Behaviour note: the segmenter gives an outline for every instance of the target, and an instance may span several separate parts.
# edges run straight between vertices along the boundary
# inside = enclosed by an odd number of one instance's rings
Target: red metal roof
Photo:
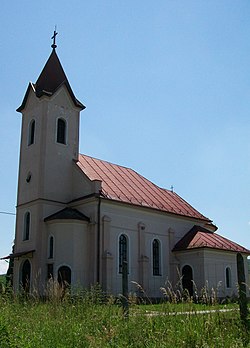
[[[210,220],[201,214],[177,194],[169,190],[163,189],[154,184],[133,170],[125,167],[114,164],[85,155],[79,155],[78,167],[85,173],[90,180],[100,180],[102,183],[102,189],[101,194],[106,198],[113,200],[150,208],[166,212],[203,220],[210,222]]]
[[[250,254],[250,250],[247,249],[228,239],[208,230],[203,228],[199,226],[194,226],[174,247],[173,251],[177,251],[193,249],[198,248],[209,248],[223,250],[243,253]]]

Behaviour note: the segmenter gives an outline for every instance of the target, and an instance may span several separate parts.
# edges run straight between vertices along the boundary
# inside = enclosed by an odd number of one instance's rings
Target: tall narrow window
[[[48,256],[51,260],[54,256],[54,240],[53,236],[50,236],[49,241],[49,256]]]
[[[119,273],[123,273],[122,272],[123,261],[127,261],[128,263],[128,240],[126,235],[122,234],[119,238]]]
[[[30,288],[31,269],[31,265],[28,259],[26,260],[25,260],[22,266],[21,271],[21,284],[20,284],[23,291],[25,291],[27,293],[29,292]]]
[[[31,120],[29,124],[28,139],[28,144],[29,146],[33,144],[34,144],[35,138],[35,120],[33,120],[35,119]]]
[[[160,255],[160,244],[159,240],[155,239],[154,238],[152,245],[153,264],[153,275],[159,276],[160,274],[160,262],[161,264]]]
[[[23,240],[29,240],[30,236],[30,213],[28,212],[27,211],[24,217],[24,227]]]
[[[62,144],[66,144],[66,121],[64,119],[60,118],[57,121],[57,142]]]
[[[227,267],[226,270],[226,275],[225,273],[226,277],[226,288],[231,288],[232,284],[230,283],[232,283],[231,278],[231,271],[230,267]]]

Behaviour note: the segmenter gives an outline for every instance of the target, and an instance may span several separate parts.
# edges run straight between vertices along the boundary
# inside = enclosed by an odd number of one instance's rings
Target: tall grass
[[[63,296],[56,290],[56,284],[49,284],[55,286],[50,291],[50,297],[42,301],[37,297],[15,296],[5,291],[0,296],[0,348],[48,348],[113,347],[117,348],[122,347],[159,347],[188,347],[217,347],[229,348],[240,347],[250,347],[250,340],[249,333],[241,324],[238,312],[198,314],[190,314],[187,310],[182,314],[177,316],[177,308],[172,311],[175,315],[168,315],[166,309],[178,305],[165,302],[155,307],[162,308],[165,315],[151,315],[151,311],[141,311],[139,306],[135,302],[135,297],[131,297],[130,315],[129,320],[124,320],[122,309],[118,299],[110,297],[104,301],[100,287],[94,287],[89,291],[78,289],[74,291],[74,298],[67,291]],[[196,305],[192,302],[192,311]],[[153,309],[153,304],[148,307]],[[146,304],[142,308],[147,308]]]

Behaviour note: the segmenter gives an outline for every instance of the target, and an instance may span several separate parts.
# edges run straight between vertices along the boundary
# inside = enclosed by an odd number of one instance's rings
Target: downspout
[[[100,283],[100,250],[101,240],[100,242],[101,235],[100,231],[101,225],[101,197],[99,192],[98,201],[98,210],[97,215],[98,213],[97,222],[97,283]]]

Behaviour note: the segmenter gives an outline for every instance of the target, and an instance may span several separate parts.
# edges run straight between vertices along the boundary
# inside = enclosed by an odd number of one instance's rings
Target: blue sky
[[[0,103],[1,107],[0,122],[0,212],[15,212],[20,136],[21,116],[15,110],[21,103],[29,81],[35,82],[51,52],[51,37],[56,23],[59,34],[57,38],[57,52],[75,95],[88,107],[82,113],[81,120],[80,151],[86,154],[132,168],[161,187],[170,188],[172,184],[176,192],[216,224],[219,228],[218,233],[250,249],[250,116],[250,20],[250,2],[225,0],[196,1],[150,0],[119,1],[47,0],[42,2],[1,0],[0,61]],[[15,215],[0,214],[0,257],[10,253],[14,237]],[[6,264],[0,261],[0,274],[6,270]]]

